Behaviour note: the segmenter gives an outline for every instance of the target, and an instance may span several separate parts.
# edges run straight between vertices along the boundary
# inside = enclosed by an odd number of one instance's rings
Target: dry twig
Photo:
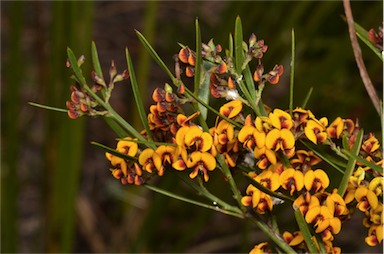
[[[361,49],[358,43],[354,23],[352,12],[350,4],[350,0],[343,0],[343,3],[346,16],[349,29],[350,38],[356,62],[359,69],[361,78],[375,108],[379,114],[379,116],[381,112],[380,107],[380,101],[377,94],[375,89],[370,79],[363,60],[362,58]]]

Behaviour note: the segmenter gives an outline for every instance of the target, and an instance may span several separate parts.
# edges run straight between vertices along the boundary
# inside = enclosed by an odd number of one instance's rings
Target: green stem
[[[188,203],[193,204],[198,206],[216,211],[239,218],[244,218],[243,214],[230,211],[221,208],[217,206],[213,206],[184,197],[165,190],[154,186],[149,184],[144,184],[144,186],[151,190],[159,193],[172,198]]]
[[[223,155],[219,154],[216,157],[220,165],[220,168],[223,173],[227,179],[230,185],[230,187],[233,193],[234,197],[242,211],[245,212],[246,208],[242,205],[241,200],[242,196],[237,186],[231,173],[229,168],[225,162]]]
[[[296,253],[290,246],[265,223],[251,216],[246,216],[246,218],[250,220],[252,222],[262,231],[279,247],[286,253]]]

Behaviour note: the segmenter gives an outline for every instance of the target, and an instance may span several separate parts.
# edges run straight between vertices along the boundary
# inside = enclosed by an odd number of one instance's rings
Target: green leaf
[[[344,170],[341,168],[345,168],[346,166],[346,164],[337,159],[330,155],[319,150],[318,147],[308,141],[300,140],[306,147],[314,152],[314,154],[321,158],[324,161],[330,165],[342,174],[344,174]]]
[[[317,253],[319,252],[314,241],[313,241],[311,233],[307,223],[306,222],[300,210],[296,207],[294,212],[296,220],[297,223],[305,241],[307,245],[310,254],[311,253]]]
[[[91,144],[96,146],[109,153],[120,158],[125,159],[131,161],[137,161],[138,159],[134,157],[130,156],[126,154],[121,153],[116,150],[104,145],[97,142],[91,142]]]
[[[346,169],[338,189],[338,195],[343,196],[347,188],[348,183],[351,176],[354,170],[356,162],[356,158],[355,158],[351,156],[349,160],[348,161]],[[357,156],[360,150],[361,145],[363,138],[363,133],[365,132],[361,128],[356,137],[356,139],[354,145],[350,153],[352,155],[353,155]]]
[[[146,132],[149,141],[152,141],[152,138],[150,129],[149,124],[147,119],[147,115],[145,111],[143,102],[140,93],[134,69],[131,58],[127,47],[126,50],[126,58],[131,84],[131,85],[139,115],[142,123]]]
[[[67,50],[68,59],[77,81],[81,84],[80,85],[84,86],[88,85],[86,83],[86,81],[78,64],[78,61],[74,54],[72,50],[68,47]]]
[[[116,133],[119,138],[123,138],[128,136],[128,134],[115,120],[109,116],[104,116],[103,118],[104,120],[111,129]]]
[[[157,53],[145,38],[139,31],[135,30],[138,37],[141,42],[146,49],[150,54],[152,57],[158,64],[168,75],[171,79],[172,81],[175,85],[179,84],[179,82],[172,73],[161,58],[159,56]]]
[[[27,103],[33,106],[49,110],[60,112],[67,113],[67,112],[69,110],[60,108],[48,106],[36,103],[31,102]]]
[[[379,51],[371,41],[369,40],[368,35],[368,31],[365,30],[365,29],[355,22],[354,24],[356,33],[359,38],[377,55],[381,61],[384,61],[382,54]]]
[[[98,76],[103,79],[103,75],[99,59],[97,50],[96,45],[94,41],[92,41],[91,46],[91,53],[93,66],[94,70],[97,75]]]
[[[293,104],[294,86],[294,76],[295,58],[295,36],[294,29],[292,29],[291,34],[291,41],[292,39],[291,46],[291,61],[290,66],[291,64],[290,81],[290,89],[289,106],[289,111],[292,116]]]
[[[359,156],[358,156],[347,150],[342,151],[350,157],[350,158],[355,160],[361,163],[365,166],[371,168],[373,170],[377,171],[377,172],[382,174],[383,172],[383,167],[380,166],[365,159]]]
[[[232,58],[233,56],[233,37],[231,32],[229,35],[229,47],[228,52],[229,50],[228,54],[228,57]]]
[[[244,61],[243,42],[243,36],[242,25],[241,20],[239,16],[237,16],[235,23],[234,43],[235,49],[235,64],[236,70],[239,75],[241,75],[242,71],[242,66]]]
[[[243,214],[234,212],[225,210],[219,207],[210,205],[200,202],[193,200],[195,199],[191,199],[175,194],[174,192],[170,192],[166,190],[157,187],[149,184],[145,184],[142,186],[144,186],[151,190],[169,197],[188,203],[196,205],[201,207],[206,208],[220,212],[229,215],[240,218],[243,218]]]
[[[308,92],[301,106],[301,108],[305,109],[309,100],[310,97],[313,91],[313,87],[311,87]]]

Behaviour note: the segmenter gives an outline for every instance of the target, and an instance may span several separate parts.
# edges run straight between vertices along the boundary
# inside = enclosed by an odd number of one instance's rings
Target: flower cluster
[[[284,239],[285,251],[341,253],[341,248],[333,245],[333,241],[342,229],[342,223],[349,220],[356,208],[366,215],[362,224],[368,228],[368,234],[364,241],[371,246],[381,244],[383,237],[383,188],[382,151],[378,139],[371,133],[365,136],[357,121],[338,117],[331,122],[325,117],[317,118],[306,106],[287,109],[271,108],[261,102],[261,94],[266,84],[277,85],[284,72],[283,65],[277,65],[265,73],[262,59],[268,48],[262,40],[258,40],[253,33],[236,53],[242,56],[236,58],[231,50],[226,50],[224,56],[222,47],[211,40],[196,52],[183,45],[175,58],[175,76],[172,81],[175,88],[168,84],[155,89],[152,94],[153,102],[146,117],[148,127],[139,133],[118,140],[116,148],[106,151],[106,157],[111,163],[111,174],[123,184],[147,185],[151,177],[167,175],[169,171],[186,171],[191,181],[198,181],[200,187],[212,177],[211,171],[220,170],[230,184],[239,207],[231,206],[222,201],[219,210],[229,212],[241,218],[248,218],[253,215],[257,218],[263,218],[273,214],[277,205],[288,204],[298,216],[302,216],[305,226],[317,236],[309,239],[302,231],[303,224],[298,222],[299,230],[292,232],[285,231],[275,239],[275,243]],[[84,91],[82,87],[72,87],[71,102],[67,102],[69,116],[74,119],[86,113],[103,115],[102,111],[95,110],[99,103],[89,93],[103,90],[106,105],[115,82],[129,78],[128,71],[118,74],[112,61],[109,85],[104,81],[103,77],[93,72],[92,77],[95,84],[91,90]],[[199,91],[191,92],[185,82],[191,79],[199,80],[211,94],[209,98],[199,98]],[[232,175],[243,175],[250,183],[245,190],[238,190]],[[255,246],[250,253],[273,252],[268,241]],[[198,106],[205,106],[213,116],[213,125],[208,127],[207,114],[200,111]],[[333,174],[346,175],[344,184],[330,181]],[[222,102],[216,110],[210,107],[218,103],[209,103],[210,98]],[[253,59],[257,66],[251,71],[249,64]],[[316,250],[309,246],[308,241],[316,242]],[[202,193],[208,193],[204,187]]]

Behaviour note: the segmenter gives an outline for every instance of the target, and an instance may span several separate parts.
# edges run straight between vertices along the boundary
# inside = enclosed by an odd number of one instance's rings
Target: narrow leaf
[[[294,29],[292,29],[291,34],[291,41],[292,39],[291,46],[291,61],[290,66],[291,64],[290,81],[290,89],[289,106],[289,111],[292,116],[293,104],[294,86],[294,76],[295,58],[295,36]]]
[[[319,252],[314,241],[313,242],[312,236],[310,232],[310,230],[300,210],[301,209],[295,208],[295,210],[294,212],[297,223],[305,241],[307,245],[310,254],[311,253],[317,253]]]
[[[240,218],[243,218],[243,215],[238,213],[231,212],[220,208],[216,206],[209,205],[201,202],[195,201],[194,199],[190,199],[176,194],[174,192],[170,192],[152,185],[148,184],[144,184],[144,186],[151,190],[169,197],[188,203],[196,205],[201,207],[206,208],[217,211],[222,213]]]
[[[146,131],[147,136],[149,141],[152,141],[152,137],[144,106],[140,93],[134,69],[131,58],[127,47],[126,50],[126,58],[131,84],[131,85],[139,115],[142,123]]]
[[[93,66],[94,70],[99,77],[103,79],[103,75],[99,59],[97,50],[96,45],[94,41],[92,41],[91,46],[91,53]]]
[[[320,151],[319,152],[317,147],[309,142],[301,140],[301,144],[302,142],[306,147],[314,152],[314,154],[321,158],[324,161],[330,165],[343,175],[345,170],[341,169],[346,167],[346,164],[326,153]]]
[[[243,44],[243,36],[242,25],[241,20],[239,16],[237,16],[235,23],[234,43],[235,49],[235,62],[236,70],[239,75],[241,75],[242,71],[242,66],[244,61]]]
[[[123,138],[128,136],[128,133],[112,118],[107,116],[103,117],[103,118],[107,124],[115,133],[119,138]]]
[[[78,62],[72,50],[68,47],[67,50],[68,59],[69,61],[74,74],[77,80],[82,86],[86,86],[86,81],[78,64]]]
[[[301,106],[301,108],[305,109],[309,100],[310,97],[313,91],[313,87],[311,87],[308,92]]]
[[[136,33],[139,39],[143,45],[150,54],[152,57],[158,64],[168,75],[171,79],[172,81],[175,85],[179,83],[178,81],[169,69],[164,62],[159,56],[157,53],[145,38],[140,32],[136,30]]]
[[[380,60],[384,61],[382,54],[379,51],[371,41],[369,40],[368,35],[368,31],[367,31],[357,23],[355,22],[354,24],[356,33],[359,38],[377,55],[380,59]]]
[[[232,58],[233,56],[233,52],[234,54],[233,49],[233,37],[231,32],[229,35],[229,45],[228,49],[229,47],[228,57]]]
[[[377,172],[382,174],[383,172],[383,167],[380,166],[365,159],[359,156],[358,156],[347,150],[342,151],[349,156],[351,158],[361,163],[365,166],[371,168],[373,170],[377,171]]]
[[[338,189],[338,195],[343,196],[347,188],[348,182],[354,170],[356,162],[355,158],[351,156],[349,160],[348,161],[346,169]],[[364,132],[362,128],[358,133],[353,147],[351,151],[351,154],[357,156],[360,150],[361,145],[363,137]]]
[[[60,108],[48,106],[36,103],[31,102],[27,103],[33,106],[49,110],[60,112],[67,113],[67,112],[69,110]]]

